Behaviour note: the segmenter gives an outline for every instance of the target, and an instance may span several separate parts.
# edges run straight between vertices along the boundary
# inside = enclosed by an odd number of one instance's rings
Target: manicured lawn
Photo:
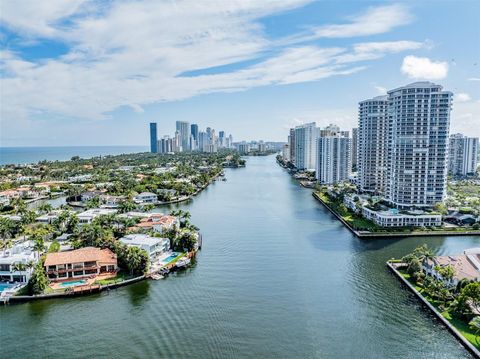
[[[98,280],[94,282],[94,284],[105,285],[113,284],[124,281],[125,280],[133,278],[133,276],[132,276],[127,273],[123,272],[119,272],[116,277],[111,278],[107,279]]]
[[[394,232],[397,233],[414,234],[416,233],[421,234],[427,232],[478,232],[480,235],[480,230],[475,231],[470,227],[442,228],[444,227],[421,228],[403,227],[387,228],[379,226],[372,221],[367,219],[360,215],[354,213],[337,201],[332,200],[323,192],[315,191],[318,196],[326,205],[340,216],[354,229],[360,231],[368,231],[374,233],[390,233]]]

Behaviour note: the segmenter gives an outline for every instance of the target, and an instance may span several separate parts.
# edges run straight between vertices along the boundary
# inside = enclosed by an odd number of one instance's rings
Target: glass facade
[[[150,123],[150,148],[152,153],[156,153],[158,152],[157,143],[157,123]]]

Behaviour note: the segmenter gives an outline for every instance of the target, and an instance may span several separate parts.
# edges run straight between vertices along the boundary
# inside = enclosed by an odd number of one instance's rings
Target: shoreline
[[[427,308],[431,310],[434,314],[442,323],[456,338],[474,357],[480,358],[480,351],[459,332],[447,319],[443,317],[439,311],[426,299],[425,299],[421,293],[417,291],[407,279],[402,276],[400,272],[395,268],[395,265],[389,262],[386,262],[388,268],[400,279],[402,283],[406,285]]]
[[[79,286],[78,291],[68,292],[33,295],[23,295],[15,296],[15,295],[1,299],[5,305],[12,303],[17,304],[33,301],[64,298],[72,298],[81,296],[85,296],[111,290],[139,282],[144,280],[151,279],[151,277],[154,272],[150,272],[139,276],[114,283],[102,285],[98,284],[94,284],[87,286]],[[192,258],[196,256],[198,250],[187,253],[184,257]],[[175,267],[175,263],[170,263],[162,267],[171,270]],[[203,241],[203,237],[199,244],[199,250]]]
[[[463,232],[445,231],[440,231],[404,232],[399,233],[395,232],[364,232],[355,230],[351,225],[346,222],[342,217],[327,204],[314,192],[312,192],[313,197],[332,213],[340,222],[356,236],[359,238],[378,238],[401,237],[422,237],[449,236],[480,236],[480,231],[467,231]]]
[[[334,215],[349,231],[357,237],[369,239],[375,238],[382,239],[380,238],[403,237],[425,237],[448,236],[480,236],[480,231],[477,230],[460,232],[454,231],[429,231],[413,232],[415,231],[407,232],[375,232],[357,231],[347,222],[333,209],[319,197],[315,191],[312,191],[312,196]],[[311,188],[302,183],[302,180],[297,180],[291,176],[294,179],[304,188]],[[288,167],[284,165],[277,160],[277,164],[288,171]]]
[[[184,196],[171,201],[163,202],[159,202],[155,204],[155,208],[167,205],[179,203],[187,201],[191,199],[199,194],[215,181],[220,175],[223,171],[223,170],[210,179],[210,180],[207,184],[202,187],[198,189],[192,194],[188,196]],[[76,208],[81,208],[85,209],[87,207],[81,202],[71,201],[73,202],[65,202],[70,206]]]

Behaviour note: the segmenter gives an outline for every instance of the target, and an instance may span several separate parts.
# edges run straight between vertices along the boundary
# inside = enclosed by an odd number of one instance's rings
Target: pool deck
[[[63,291],[69,288],[74,288],[74,290],[81,287],[90,287],[96,282],[94,281],[108,279],[115,277],[118,273],[104,273],[91,278],[68,278],[67,280],[59,282],[51,282],[49,285],[50,289],[51,288],[55,291]],[[74,285],[70,286],[62,286],[62,283],[77,282],[79,281],[85,281],[85,283],[83,284]]]

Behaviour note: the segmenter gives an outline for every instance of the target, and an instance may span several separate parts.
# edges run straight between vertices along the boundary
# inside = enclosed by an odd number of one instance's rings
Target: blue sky
[[[303,122],[316,121],[320,127],[334,122],[347,130],[356,126],[357,102],[414,81],[430,80],[455,93],[451,131],[480,136],[480,29],[477,18],[480,11],[480,1],[417,1],[413,2],[280,0],[274,1],[114,1],[55,0],[51,1],[1,1],[0,6],[0,142],[2,146],[121,145],[145,145],[148,141],[147,122],[158,122],[160,135],[173,133],[176,119],[231,132],[235,140],[253,139],[286,140],[287,128]]]

